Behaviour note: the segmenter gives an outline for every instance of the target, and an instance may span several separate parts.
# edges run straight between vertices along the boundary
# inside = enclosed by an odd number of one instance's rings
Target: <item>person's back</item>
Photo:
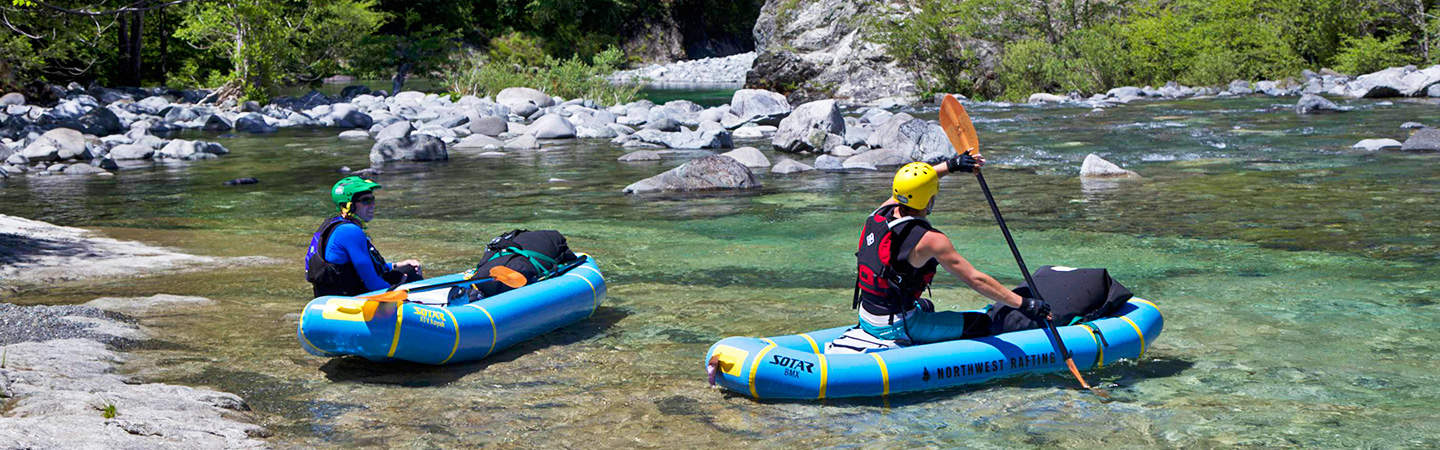
[[[375,204],[374,190],[382,188],[379,184],[367,179],[352,176],[341,179],[331,188],[331,198],[337,209],[339,215],[327,219],[314,234],[306,256],[306,279],[312,284],[314,296],[335,295],[352,296],[383,289],[395,284],[422,279],[419,261],[409,260],[393,265],[385,261],[364,231],[364,224],[374,218]]]

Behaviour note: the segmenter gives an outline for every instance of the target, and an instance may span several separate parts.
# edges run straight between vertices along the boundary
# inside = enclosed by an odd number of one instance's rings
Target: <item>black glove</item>
[[[967,153],[961,153],[947,160],[948,170],[952,173],[960,172],[973,173],[975,169],[978,165],[978,161],[973,157]]]
[[[1048,320],[1047,318],[1050,314],[1051,308],[1049,304],[1042,300],[1028,297],[1022,299],[1022,302],[1018,310],[1033,320],[1037,321]]]

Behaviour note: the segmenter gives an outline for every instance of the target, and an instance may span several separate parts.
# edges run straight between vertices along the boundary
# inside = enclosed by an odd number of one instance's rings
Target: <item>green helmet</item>
[[[352,201],[353,197],[358,194],[374,190],[381,189],[381,185],[371,180],[357,176],[348,176],[336,182],[331,190],[331,197],[332,201],[341,212],[344,212],[346,204]]]

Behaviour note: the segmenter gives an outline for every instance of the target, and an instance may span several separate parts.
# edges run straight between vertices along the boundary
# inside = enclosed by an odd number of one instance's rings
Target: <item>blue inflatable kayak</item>
[[[826,354],[822,352],[826,343],[839,337],[854,325],[806,333],[768,338],[728,337],[714,344],[706,354],[707,365],[714,365],[714,381],[725,389],[757,398],[812,399],[847,397],[884,396],[895,393],[938,389],[1027,373],[1064,372],[1068,370],[1062,357],[1057,354],[1048,334],[1042,329],[1024,330],[976,339],[950,341],[854,354]],[[1146,349],[1160,334],[1164,322],[1158,307],[1150,301],[1133,298],[1112,316],[1089,323],[1055,328],[1079,368],[1098,368],[1121,359],[1141,359]]]
[[[313,299],[303,310],[297,334],[302,347],[311,354],[328,357],[355,355],[374,360],[401,360],[427,364],[439,364],[479,360],[518,343],[555,329],[587,318],[598,308],[606,293],[605,280],[593,259],[586,255],[585,261],[551,278],[471,303],[457,306],[430,305],[407,301],[402,303],[368,301],[359,297],[326,296]],[[442,304],[449,287],[425,288],[460,281],[465,275],[460,273],[409,283],[398,288],[409,290],[411,299],[439,297]]]

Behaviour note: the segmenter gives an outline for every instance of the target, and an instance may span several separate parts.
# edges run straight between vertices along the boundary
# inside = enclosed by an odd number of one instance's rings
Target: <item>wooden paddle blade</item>
[[[408,299],[408,290],[395,290],[371,296],[359,297],[364,299],[379,302],[402,302]]]
[[[964,108],[952,95],[947,95],[941,100],[940,123],[954,149],[959,153],[965,153],[976,154],[979,149],[979,140],[972,122]]]
[[[492,278],[499,281],[505,285],[512,288],[519,288],[526,285],[528,281],[524,275],[506,266],[497,266],[490,269],[489,274]]]

